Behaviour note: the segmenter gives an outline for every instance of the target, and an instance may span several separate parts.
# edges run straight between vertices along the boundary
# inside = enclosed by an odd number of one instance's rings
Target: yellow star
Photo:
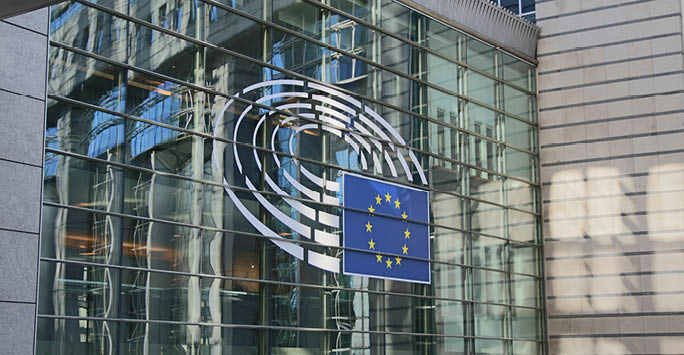
[[[370,213],[373,213],[375,210],[372,205],[368,208],[368,209]]]
[[[408,229],[408,228],[404,231],[405,239],[410,239],[411,232]]]
[[[386,202],[391,202],[391,196],[388,191],[385,196],[386,200]]]
[[[369,246],[369,250],[370,249],[374,250],[374,247],[376,243],[375,243],[372,238],[371,241],[368,242]]]
[[[395,208],[400,208],[400,202],[397,198],[394,202],[395,206]]]
[[[390,269],[392,268],[391,264],[392,266],[392,262],[389,257],[388,257],[386,261],[384,262],[387,264],[387,268],[391,268]]]
[[[376,254],[377,263],[378,262],[382,262],[382,255],[378,254]]]
[[[376,199],[376,203],[377,205],[381,205],[382,199],[380,195],[379,194],[374,198]]]
[[[402,254],[404,254],[408,255],[408,249],[405,243],[402,248]]]
[[[371,226],[370,222],[367,222],[366,226],[365,224],[366,230],[366,232],[371,232],[372,230],[372,224]]]
[[[405,212],[403,212],[401,216],[404,220],[407,219],[408,215],[407,216]]]
[[[396,266],[397,264],[398,266],[401,265],[401,261],[402,259],[398,257],[395,257],[396,262]]]

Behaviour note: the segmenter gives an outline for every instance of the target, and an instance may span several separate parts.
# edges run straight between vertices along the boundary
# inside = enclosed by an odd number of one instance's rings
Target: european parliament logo
[[[239,211],[248,223],[280,249],[303,263],[333,273],[346,272],[375,277],[429,283],[428,203],[427,192],[351,175],[344,175],[343,180],[350,182],[342,196],[346,206],[356,210],[347,210],[343,222],[339,215],[320,208],[320,202],[332,208],[341,206],[340,194],[344,188],[336,176],[321,176],[298,159],[297,138],[303,134],[326,135],[337,146],[346,146],[358,159],[360,171],[385,175],[427,186],[428,180],[418,157],[397,130],[372,107],[337,89],[320,83],[291,79],[278,79],[254,83],[228,97],[213,119],[212,175],[220,181],[235,210]],[[345,231],[344,245],[359,251],[348,250],[339,259],[340,229]],[[265,223],[259,216],[262,210],[269,214],[276,223]],[[258,147],[258,137],[265,137],[266,147]],[[259,203],[261,209],[250,208],[246,201]],[[234,165],[227,176],[224,168]],[[341,270],[343,260],[347,265]]]
[[[343,199],[344,203],[343,222],[344,244],[345,248],[343,262],[344,273],[373,277],[430,284],[430,262],[428,192],[351,174],[343,174]]]

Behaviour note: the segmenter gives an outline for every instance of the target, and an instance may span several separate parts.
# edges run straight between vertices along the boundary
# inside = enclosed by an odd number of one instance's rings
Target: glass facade
[[[63,3],[51,8],[48,94],[37,341],[37,354],[545,354],[538,172],[535,66],[391,0],[101,0]],[[347,172],[427,190],[430,196],[431,285],[347,275],[317,267],[313,256],[339,261],[345,248],[305,234],[313,227],[330,241],[345,238],[335,221],[341,216],[339,180]],[[310,253],[301,260],[286,248],[301,248]]]
[[[535,0],[490,0],[494,3],[532,22],[536,22]]]

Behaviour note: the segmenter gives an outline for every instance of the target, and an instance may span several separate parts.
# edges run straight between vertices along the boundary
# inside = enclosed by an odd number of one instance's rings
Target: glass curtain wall
[[[37,354],[544,354],[538,155],[534,65],[390,0],[86,0],[61,3],[51,8],[49,71],[37,341]],[[328,272],[294,257],[271,240],[279,237],[328,257],[340,260],[344,247],[314,243],[291,225],[316,226],[335,238],[344,238],[339,227],[325,225],[310,216],[342,216],[339,189],[317,186],[315,177],[338,183],[345,171],[429,190],[432,284],[424,285]],[[353,135],[349,125],[331,126],[312,107],[331,116],[358,119],[340,104],[339,97],[379,114],[404,139],[402,144],[363,132]],[[391,162],[409,150],[422,169],[395,169]],[[244,212],[276,233],[267,236]],[[301,190],[322,198],[312,202]]]

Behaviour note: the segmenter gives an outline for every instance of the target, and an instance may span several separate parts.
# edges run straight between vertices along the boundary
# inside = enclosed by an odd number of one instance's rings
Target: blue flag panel
[[[344,247],[358,249],[364,251],[344,250],[344,273],[373,277],[430,284],[430,279],[429,209],[428,192],[412,188],[351,174],[343,174],[343,200],[345,208],[343,216]]]

